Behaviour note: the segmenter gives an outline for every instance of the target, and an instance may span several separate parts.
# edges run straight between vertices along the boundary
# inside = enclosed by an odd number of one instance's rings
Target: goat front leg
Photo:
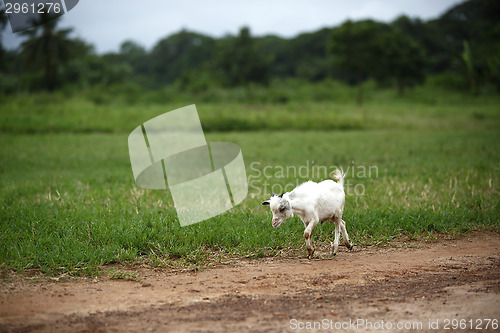
[[[345,246],[350,250],[352,250],[354,245],[350,242],[349,237],[346,230],[346,224],[344,220],[341,220],[340,225],[340,226],[344,240]]]
[[[308,259],[312,259],[315,249],[312,244],[312,232],[315,227],[318,223],[318,220],[314,220],[307,223],[306,228],[304,232],[304,236],[306,244],[306,248],[308,253]]]
[[[339,244],[340,232],[340,223],[342,222],[336,221],[335,222],[335,234],[334,243],[330,245],[332,245],[332,253],[334,257],[337,253]]]

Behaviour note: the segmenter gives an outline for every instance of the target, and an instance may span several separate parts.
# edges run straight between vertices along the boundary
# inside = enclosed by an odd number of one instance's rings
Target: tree
[[[0,43],[2,37],[1,33],[5,27],[7,23],[7,17],[5,11],[5,9],[0,9]],[[0,45],[1,47],[1,42]]]
[[[426,60],[426,67],[429,73],[436,74],[448,69],[450,65],[453,54],[444,42],[446,38],[444,33],[436,23],[436,21],[425,22],[418,18],[410,18],[404,15],[399,17],[390,24],[397,31],[409,37],[425,50]]]
[[[122,59],[128,63],[132,67],[136,73],[145,73],[147,70],[148,59],[147,58],[147,53],[143,46],[131,40],[127,40],[121,44],[119,53]]]
[[[275,36],[267,36],[254,39],[256,48],[259,54],[265,58],[269,59],[269,74],[273,76],[282,77],[297,77],[312,81],[319,81],[329,76],[331,65],[328,58],[328,54],[326,46],[332,29],[324,28],[315,32],[301,34],[291,39],[285,39]]]
[[[446,66],[441,71],[455,72],[463,77],[464,83],[468,81],[470,89],[472,84],[478,89],[480,85],[489,84],[496,84],[500,91],[500,84],[498,67],[500,63],[500,2],[496,0],[470,0],[453,7],[436,20],[430,22],[442,36],[440,40],[445,50],[445,56],[447,60]],[[467,59],[474,60],[473,62],[464,61],[464,51]],[[470,73],[474,73],[474,82],[471,81]],[[465,41],[468,47],[463,46]]]
[[[156,77],[156,82],[164,84],[173,82],[189,72],[196,72],[201,70],[205,65],[213,60],[216,50],[216,44],[213,38],[184,30],[159,41],[153,49],[149,57],[151,74]]]
[[[382,48],[381,42],[379,38],[382,34],[390,29],[386,24],[380,23],[370,20],[355,22],[348,20],[339,27],[332,30],[330,41],[328,48],[333,57],[334,65],[344,71],[352,73],[354,83],[358,86],[357,103],[362,105],[363,99],[363,94],[362,83],[377,71],[378,64]]]
[[[273,35],[254,38],[254,45],[259,55],[269,60],[270,65],[269,70],[269,75],[275,77],[286,77],[294,75],[293,57],[290,55],[288,47],[289,43],[289,40]]]
[[[3,48],[2,40],[2,36],[3,30],[5,27],[7,23],[7,19],[4,8],[3,10],[2,8],[0,11],[0,70],[2,70],[4,66],[4,54],[5,52]]]
[[[336,66],[351,73],[354,77],[354,81],[358,86],[358,104],[362,103],[363,97],[362,82],[370,77],[384,83],[395,83],[399,93],[403,93],[404,89],[423,82],[425,78],[425,53],[423,48],[410,37],[386,24],[368,20],[353,23],[348,21],[338,28],[332,30],[330,45],[330,51],[333,55]]]
[[[419,44],[406,35],[398,31],[391,31],[383,32],[379,37],[381,48],[378,58],[378,65],[374,72],[374,78],[380,82],[386,82],[395,81],[398,92],[401,95],[407,87],[411,87],[424,82],[426,70],[425,51]]]
[[[310,33],[301,34],[289,41],[289,50],[288,54],[294,61],[294,75],[311,81],[318,81],[326,78],[329,74],[329,66],[327,45],[331,34],[331,29],[323,28],[323,29]]]
[[[229,86],[240,85],[247,85],[252,82],[256,83],[267,84],[269,79],[269,71],[271,59],[263,57],[258,51],[255,46],[254,41],[251,36],[249,28],[245,27],[240,30],[239,36],[226,39],[221,46],[221,50],[217,63],[223,74],[223,80],[225,84]]]
[[[474,70],[473,61],[469,44],[466,40],[463,43],[463,47],[464,49],[462,53],[462,58],[466,67],[467,77],[470,91],[474,93],[475,91],[475,85]]]
[[[36,20],[35,25],[39,22],[46,22],[33,28],[20,32],[28,38],[21,46],[21,56],[23,59],[23,65],[24,69],[37,71],[38,70],[42,71],[44,89],[48,91],[54,90],[59,84],[60,71],[69,61],[75,54],[73,46],[74,42],[68,37],[73,29],[66,29],[56,30],[56,27],[59,22],[60,17],[55,18],[47,22],[48,18],[51,14],[43,13]]]

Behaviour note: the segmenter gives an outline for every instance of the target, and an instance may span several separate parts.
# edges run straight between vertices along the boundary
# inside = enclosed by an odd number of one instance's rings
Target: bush
[[[458,90],[465,91],[469,89],[468,84],[465,76],[460,74],[451,72],[446,73],[438,74],[432,77],[428,78],[428,84],[431,86],[449,89],[450,90]]]

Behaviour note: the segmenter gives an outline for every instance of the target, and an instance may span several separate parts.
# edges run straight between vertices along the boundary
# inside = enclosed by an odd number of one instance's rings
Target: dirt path
[[[46,279],[31,281],[18,279],[0,284],[0,332],[67,332],[178,331],[201,332],[223,331],[230,332],[347,331],[362,330],[377,331],[462,332],[475,330],[500,332],[500,234],[482,232],[471,234],[458,240],[442,240],[431,243],[413,243],[404,247],[378,249],[370,248],[357,248],[352,253],[343,249],[336,257],[311,260],[299,258],[272,258],[256,260],[244,260],[199,272],[176,273],[144,268],[139,271],[140,282],[107,279],[52,281]]]

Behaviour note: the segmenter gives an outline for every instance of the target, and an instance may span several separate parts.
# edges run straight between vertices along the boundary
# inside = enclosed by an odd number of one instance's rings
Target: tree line
[[[133,82],[145,89],[153,89],[174,84],[191,91],[201,91],[212,85],[227,87],[269,84],[271,80],[293,78],[313,82],[329,79],[339,80],[358,87],[358,103],[363,99],[363,81],[374,80],[378,85],[396,88],[401,95],[408,88],[423,83],[428,76],[437,77],[440,82],[450,88],[466,90],[475,93],[484,87],[492,87],[500,92],[500,2],[496,0],[469,0],[454,7],[438,18],[428,21],[402,16],[389,23],[378,22],[373,20],[347,21],[339,26],[302,34],[290,39],[270,35],[261,37],[252,36],[249,27],[243,27],[237,35],[215,38],[191,31],[183,30],[159,40],[150,51],[130,39],[122,43],[118,52],[99,55],[87,41],[71,37],[71,29],[57,29],[57,19],[23,32],[25,40],[17,50],[5,50],[0,42],[0,94],[21,91],[54,90],[71,87],[79,88],[97,85],[105,86]],[[7,27],[5,14],[0,12],[0,30]]]

